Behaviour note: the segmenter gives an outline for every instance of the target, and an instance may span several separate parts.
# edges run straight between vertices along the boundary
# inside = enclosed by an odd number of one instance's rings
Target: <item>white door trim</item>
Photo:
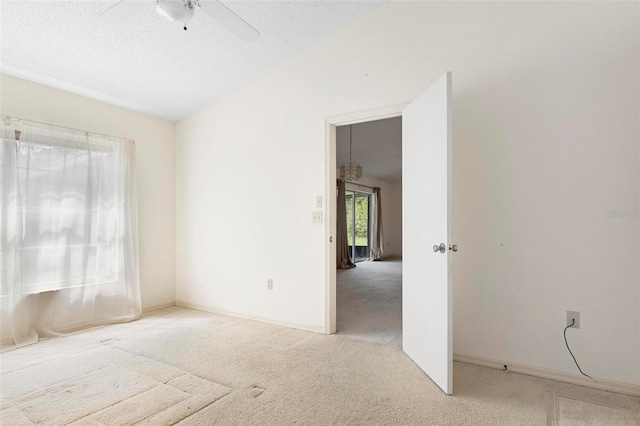
[[[325,334],[336,334],[336,213],[336,192],[335,187],[336,177],[336,126],[354,124],[397,117],[401,116],[404,108],[409,103],[403,103],[377,108],[329,116],[325,120],[325,246],[325,264],[326,268],[325,297]]]

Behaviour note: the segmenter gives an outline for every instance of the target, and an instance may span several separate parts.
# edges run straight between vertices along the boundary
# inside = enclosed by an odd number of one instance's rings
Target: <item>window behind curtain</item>
[[[36,141],[19,141],[16,155],[18,186],[18,214],[22,216],[24,223],[24,233],[18,248],[21,252],[23,292],[34,293],[75,286],[90,285],[115,281],[117,277],[116,203],[117,179],[115,175],[117,168],[114,143],[90,141],[83,142],[53,138],[47,140],[35,137]]]
[[[141,312],[140,288],[138,272],[137,209],[135,182],[135,148],[134,141],[6,117],[2,117],[0,159],[1,230],[0,322],[10,325],[9,329],[1,328],[0,343],[9,337],[18,345],[33,343],[42,335],[52,336],[75,328],[136,318]]]

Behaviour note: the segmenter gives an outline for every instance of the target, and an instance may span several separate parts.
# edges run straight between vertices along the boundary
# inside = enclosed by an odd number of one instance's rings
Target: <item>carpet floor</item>
[[[398,258],[389,260],[372,262],[366,261],[357,263],[356,268],[341,270],[337,270],[336,283],[336,317],[337,333],[346,337],[376,343],[391,345],[400,348],[402,344],[402,262]]]
[[[454,365],[454,396],[445,396],[399,348],[336,335],[323,335],[252,321],[179,308],[169,308],[147,313],[138,321],[99,328],[1,353],[1,384],[0,422],[4,425],[134,425],[538,425],[637,425],[640,421],[640,398],[460,363]]]

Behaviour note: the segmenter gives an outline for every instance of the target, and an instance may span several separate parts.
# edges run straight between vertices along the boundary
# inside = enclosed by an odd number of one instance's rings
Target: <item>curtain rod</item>
[[[51,129],[49,130],[65,131],[72,133],[82,133],[89,135],[126,141],[135,145],[135,141],[134,139],[105,134],[78,129],[58,125],[50,124],[33,120],[25,119],[19,117],[3,115],[0,115],[0,119],[4,126],[10,127],[16,124],[24,123],[28,125],[33,125],[37,127],[45,127]]]

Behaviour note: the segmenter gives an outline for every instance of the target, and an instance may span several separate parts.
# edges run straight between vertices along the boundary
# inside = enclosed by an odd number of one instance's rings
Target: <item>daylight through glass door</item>
[[[370,194],[353,191],[346,191],[347,232],[350,256],[353,262],[360,262],[369,258],[370,244],[370,203],[371,196]]]

